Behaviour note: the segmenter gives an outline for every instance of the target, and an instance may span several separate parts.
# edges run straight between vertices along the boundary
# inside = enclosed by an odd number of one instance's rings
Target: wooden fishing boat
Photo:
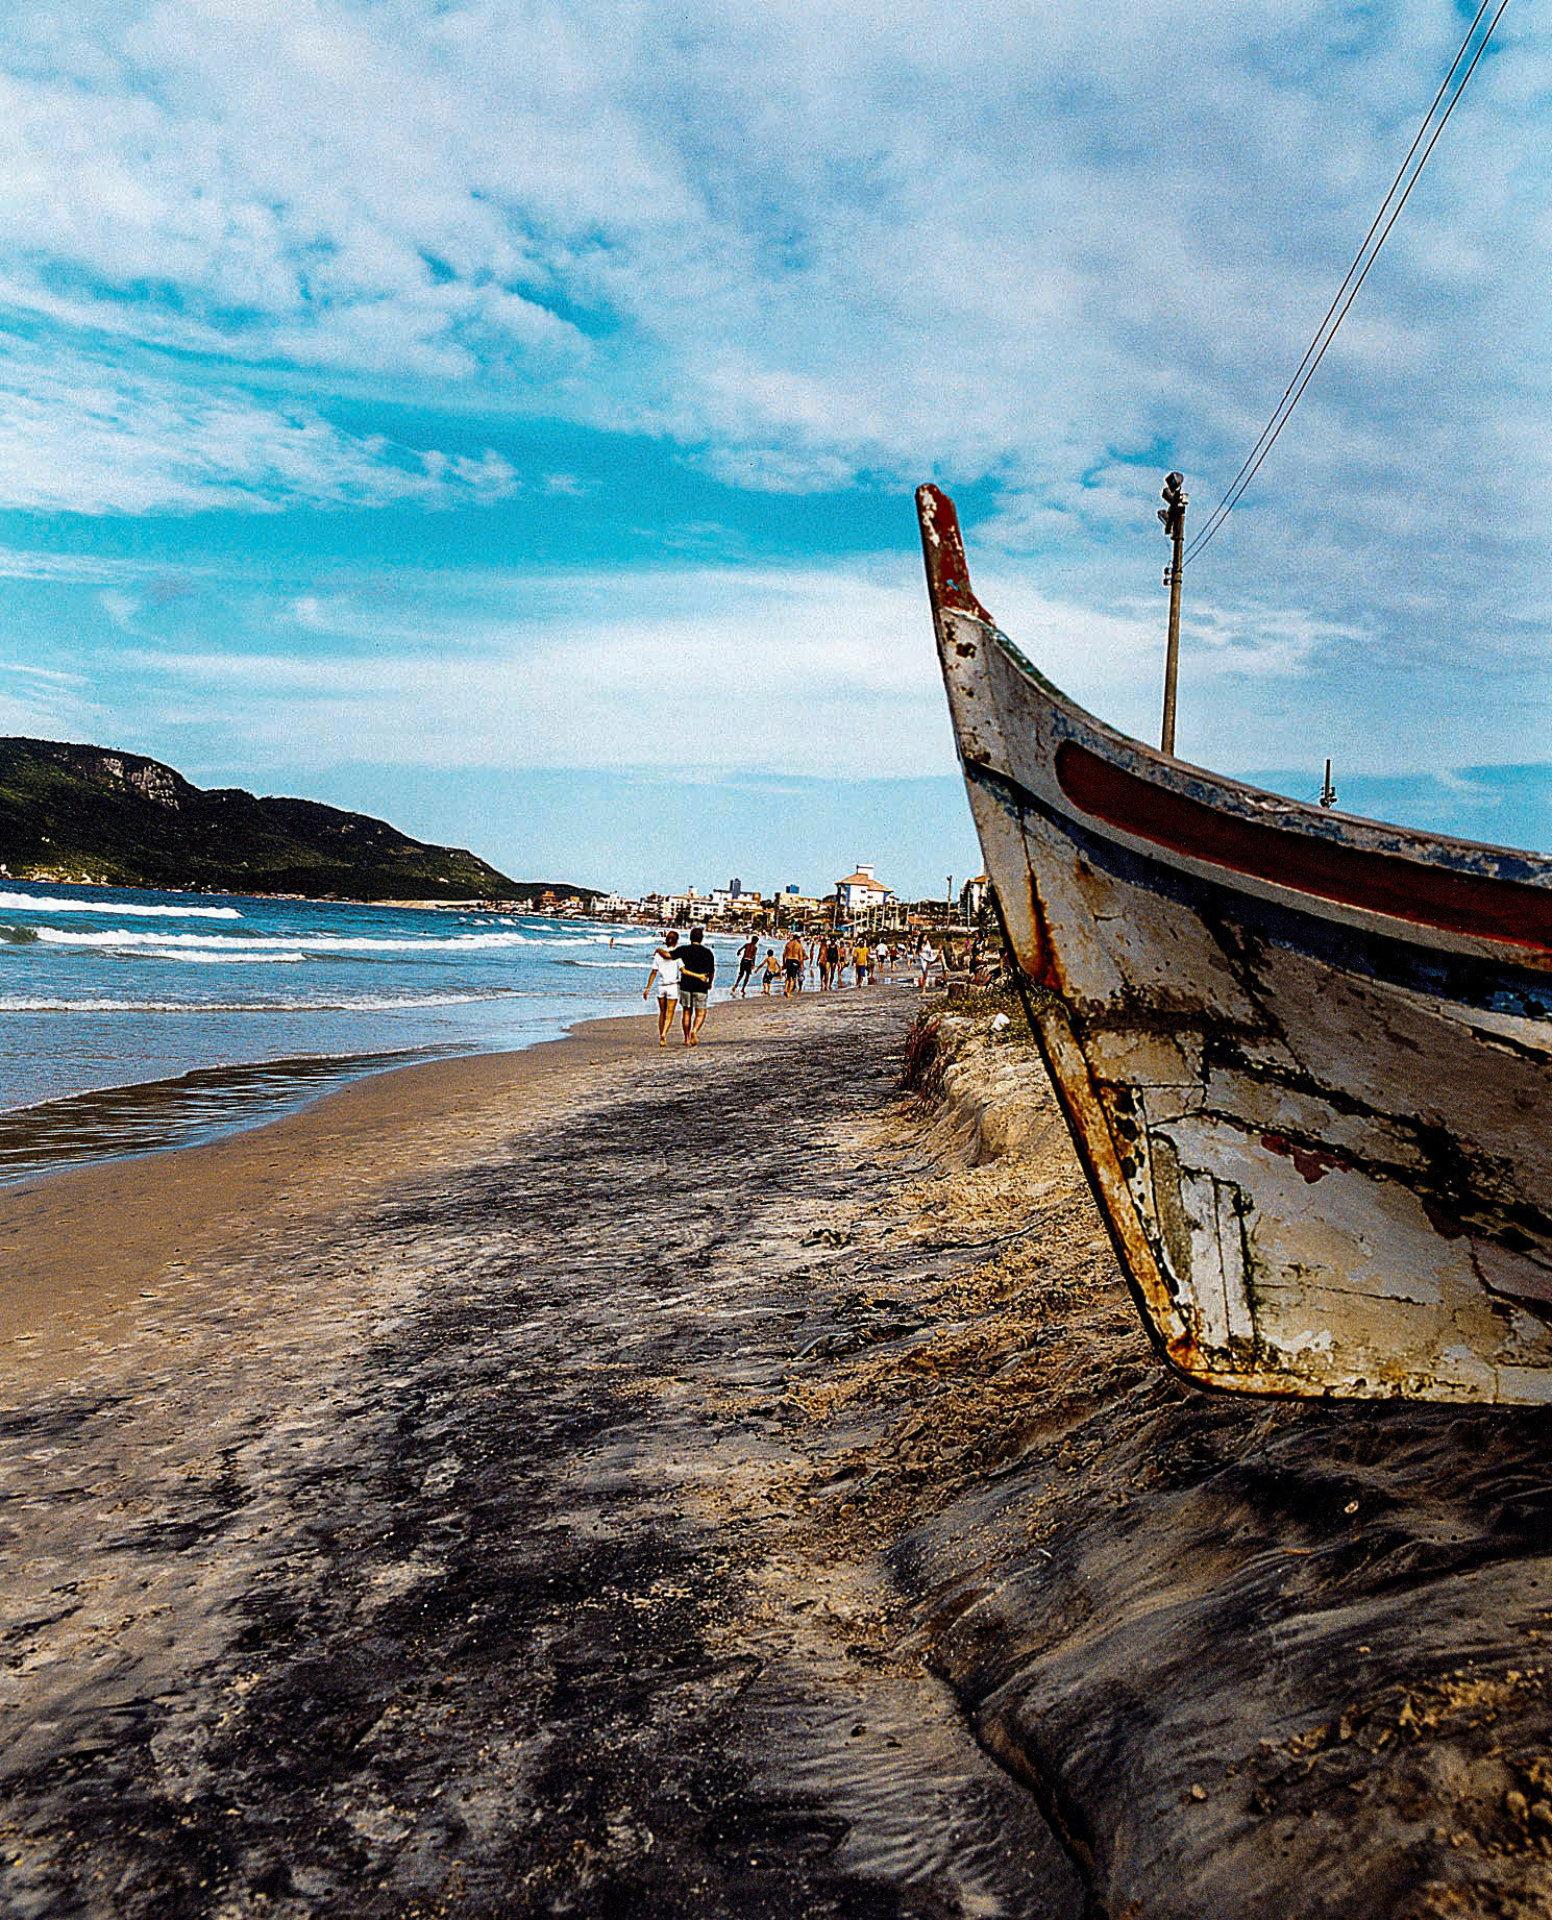
[[[1104,726],[1043,680],[973,596],[953,502],[930,486],[917,499],[940,656],[972,809],[1046,1063],[1136,1300],[1165,1358],[1193,1382],[1245,1392],[1542,1404],[1552,1390],[1552,859],[1418,832],[1308,806],[1196,769]]]

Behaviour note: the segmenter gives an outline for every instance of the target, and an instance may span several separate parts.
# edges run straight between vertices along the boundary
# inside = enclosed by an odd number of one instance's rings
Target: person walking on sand
[[[696,927],[690,931],[688,947],[681,951],[680,996],[684,1041],[685,1046],[698,1046],[700,1032],[705,1020],[716,967],[715,953],[705,943],[704,929]]]
[[[918,990],[924,994],[932,983],[940,961],[940,955],[929,940],[924,939],[918,951]]]
[[[855,984],[859,989],[868,985],[872,966],[872,953],[865,940],[859,942],[854,952]]]
[[[782,976],[782,963],[778,960],[774,949],[767,949],[763,967],[762,994],[767,996],[771,994],[773,982]]]
[[[794,932],[789,937],[783,951],[783,966],[784,980],[783,997],[789,998],[801,991],[806,957],[803,942]]]
[[[670,929],[662,946],[655,950],[653,962],[643,994],[644,1000],[650,997],[654,980],[658,982],[658,1045],[666,1047],[668,1029],[678,1002],[681,967],[681,957],[678,950],[678,932]]]
[[[733,992],[741,997],[747,997],[748,986],[753,975],[758,957],[758,938],[752,934],[745,944],[739,949],[739,969]]]

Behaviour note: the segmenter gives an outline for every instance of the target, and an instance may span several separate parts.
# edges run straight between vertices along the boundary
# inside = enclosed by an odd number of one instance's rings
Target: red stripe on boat
[[[1457,871],[1248,820],[1220,810],[1125,771],[1070,740],[1057,751],[1055,769],[1062,791],[1088,815],[1170,852],[1359,909],[1450,932],[1552,951],[1552,889]]]

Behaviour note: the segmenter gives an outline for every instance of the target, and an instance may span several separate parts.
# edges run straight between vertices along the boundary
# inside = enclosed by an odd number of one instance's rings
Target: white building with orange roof
[[[838,913],[843,919],[887,906],[896,896],[876,878],[874,868],[868,864],[859,863],[855,871],[835,884],[835,896]]]

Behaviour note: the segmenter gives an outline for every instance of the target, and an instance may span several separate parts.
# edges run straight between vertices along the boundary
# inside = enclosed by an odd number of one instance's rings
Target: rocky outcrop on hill
[[[0,870],[11,878],[367,899],[537,899],[551,883],[513,881],[467,851],[419,842],[379,819],[302,799],[257,797],[239,788],[201,790],[171,767],[150,758],[99,747],[8,736],[0,739]]]

